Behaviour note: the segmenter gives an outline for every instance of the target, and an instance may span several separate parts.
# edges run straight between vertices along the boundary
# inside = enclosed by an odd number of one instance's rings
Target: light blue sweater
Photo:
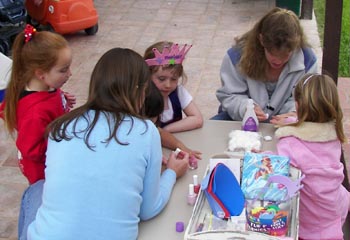
[[[147,220],[159,214],[167,203],[176,180],[176,173],[172,170],[165,170],[161,176],[161,165],[162,153],[160,137],[157,129],[151,121],[143,122],[139,119],[133,118],[134,122],[131,130],[131,119],[127,117],[121,124],[117,134],[120,141],[130,144],[121,145],[112,140],[108,145],[103,141],[108,135],[107,120],[101,116],[90,138],[90,143],[95,146],[93,151],[89,150],[82,139],[74,138],[69,141],[56,142],[49,139],[47,154],[46,180],[44,185],[43,198],[43,203],[39,209],[35,221],[28,227],[28,239],[63,240],[92,239],[96,240],[121,239],[136,239],[138,234],[138,224],[140,220]],[[78,128],[83,129],[87,122],[81,119],[78,123]],[[89,114],[95,114],[92,110]]]

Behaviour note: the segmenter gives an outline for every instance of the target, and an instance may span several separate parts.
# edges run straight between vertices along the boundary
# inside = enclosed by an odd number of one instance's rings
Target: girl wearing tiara
[[[23,173],[31,185],[41,179],[44,179],[45,159],[45,154],[47,146],[47,139],[45,135],[46,128],[49,123],[71,109],[76,101],[74,96],[60,90],[63,84],[67,82],[71,75],[70,67],[72,60],[72,53],[67,41],[60,35],[48,31],[37,32],[35,28],[28,24],[23,32],[17,35],[12,50],[13,55],[12,74],[6,90],[5,100],[0,107],[0,116],[4,118],[7,130],[12,134],[17,134],[16,143],[19,153],[19,165]]]
[[[203,124],[203,118],[200,111],[194,102],[192,97],[183,85],[187,80],[184,72],[182,63],[186,54],[191,47],[192,46],[185,45],[180,48],[178,45],[171,42],[162,41],[154,44],[147,48],[145,52],[144,57],[150,69],[152,81],[153,81],[162,94],[164,99],[164,109],[160,117],[160,126],[170,132],[178,132],[201,128]],[[186,116],[184,119],[182,115],[183,111]],[[182,82],[178,83],[181,77]]]
[[[149,118],[157,127],[160,133],[162,146],[170,149],[175,151],[176,147],[188,153],[198,159],[201,159],[201,151],[193,150],[187,147],[183,142],[178,139],[171,133],[159,127],[159,120],[160,116],[163,111],[164,107],[164,102],[162,94],[152,81],[151,81],[149,85],[149,90],[148,94],[145,98],[143,109],[145,116]],[[166,163],[166,161],[163,162]]]
[[[303,186],[300,197],[299,234],[300,239],[330,239],[334,240],[339,239],[343,239],[342,226],[344,223],[350,207],[350,193],[343,187],[342,182],[344,178],[343,170],[344,166],[340,161],[342,144],[346,141],[342,123],[343,117],[342,111],[339,100],[337,88],[333,80],[329,77],[325,75],[312,75],[308,74],[297,83],[294,92],[294,96],[296,103],[297,122],[282,126],[277,130],[275,134],[278,139],[277,150],[279,155],[288,156],[292,165],[301,170],[305,177],[302,181]]]

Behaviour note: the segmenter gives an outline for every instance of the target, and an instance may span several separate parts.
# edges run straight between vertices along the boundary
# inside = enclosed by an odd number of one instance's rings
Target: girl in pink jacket
[[[301,190],[300,200],[299,225],[299,237],[304,240],[309,239],[330,239],[334,240],[343,238],[342,226],[350,209],[350,193],[343,187],[342,182],[344,178],[343,169],[343,165],[340,161],[342,144],[346,141],[342,123],[343,116],[339,100],[337,88],[333,80],[329,77],[325,75],[311,75],[307,74],[297,84],[295,88],[294,95],[298,120],[294,123],[279,128],[276,132],[276,137],[278,138],[277,149],[279,155],[289,156],[291,164],[301,170],[305,177],[301,183],[305,186]]]

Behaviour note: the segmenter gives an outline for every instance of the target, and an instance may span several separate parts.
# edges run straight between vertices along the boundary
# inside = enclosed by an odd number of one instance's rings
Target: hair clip
[[[312,74],[306,78],[303,83],[303,85],[304,87],[306,83],[307,85],[307,83],[311,78],[315,76],[319,76],[321,74]]]
[[[181,51],[178,44],[174,44],[170,47],[164,47],[163,52],[161,53],[155,48],[152,49],[155,55],[155,58],[151,59],[147,59],[145,60],[148,65],[148,66],[165,65],[170,65],[181,64],[183,61],[187,53],[193,45],[189,45],[185,44],[182,48]]]
[[[36,29],[31,25],[30,24],[26,24],[26,26],[24,30],[25,43],[29,42],[36,33]]]

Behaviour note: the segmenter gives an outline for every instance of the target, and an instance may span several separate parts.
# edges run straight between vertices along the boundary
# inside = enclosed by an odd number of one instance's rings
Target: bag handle
[[[267,181],[267,182],[258,195],[265,194],[268,189],[270,185],[270,184],[275,183],[281,184],[285,186],[287,190],[287,195],[281,200],[278,202],[283,202],[287,201],[295,196],[303,187],[305,185],[301,184],[301,182],[305,177],[305,175],[303,175],[298,179],[294,181],[289,178],[289,177],[281,175],[272,175],[271,177],[270,175]],[[253,198],[254,201],[257,200],[257,196],[254,200]]]

